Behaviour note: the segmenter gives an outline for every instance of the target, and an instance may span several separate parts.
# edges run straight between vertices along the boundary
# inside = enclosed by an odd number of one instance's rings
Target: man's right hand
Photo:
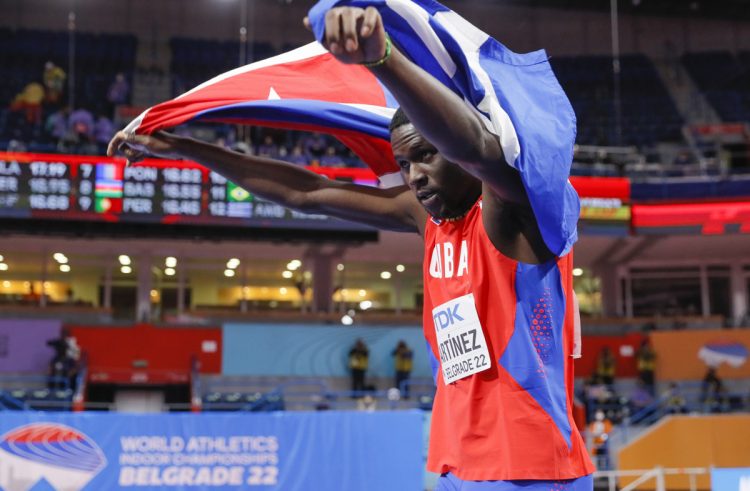
[[[158,132],[152,135],[138,135],[130,132],[130,134],[120,131],[113,137],[108,146],[107,155],[111,157],[119,152],[127,158],[128,164],[138,162],[149,156],[177,159],[182,158],[177,149],[177,144],[185,139],[166,132]]]
[[[380,60],[385,55],[386,47],[386,35],[381,16],[377,9],[371,6],[366,9],[351,7],[339,7],[333,8],[326,13],[325,22],[325,36],[323,42],[324,46],[340,61],[347,64],[358,64]],[[309,22],[306,17],[305,24],[309,27]]]

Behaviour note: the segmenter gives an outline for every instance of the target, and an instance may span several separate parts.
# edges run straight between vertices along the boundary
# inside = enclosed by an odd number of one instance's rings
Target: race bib
[[[491,360],[476,309],[473,294],[468,294],[447,302],[434,308],[432,312],[434,324],[437,336],[438,349],[443,377],[446,385],[488,369],[491,365]]]

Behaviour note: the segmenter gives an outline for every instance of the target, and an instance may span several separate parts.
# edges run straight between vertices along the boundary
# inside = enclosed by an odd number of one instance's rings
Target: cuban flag
[[[377,7],[382,16],[384,24],[394,42],[408,57],[457,94],[478,114],[489,131],[498,136],[507,164],[518,170],[546,244],[555,255],[562,256],[568,252],[577,239],[577,223],[580,211],[579,198],[568,180],[576,131],[575,113],[552,70],[545,52],[541,50],[526,54],[516,54],[444,6],[431,0],[321,0],[308,12],[316,39],[323,41],[325,12],[336,6]],[[303,130],[323,131],[335,135],[370,166],[386,187],[402,183],[389,144],[388,123],[397,105],[392,96],[366,68],[338,63],[320,44],[311,44],[290,52],[225,73],[168,102],[151,108],[125,129],[147,134],[192,120],[206,120],[253,124]]]
[[[568,180],[576,132],[576,118],[570,102],[556,79],[544,50],[523,54],[515,53],[449,9],[432,0],[321,0],[310,10],[309,17],[317,40],[322,41],[325,29],[325,12],[336,6],[374,7],[379,10],[385,27],[394,42],[412,60],[465,100],[478,114],[489,131],[498,136],[507,164],[519,171],[546,245],[555,255],[562,256],[568,252],[577,239],[577,221],[581,210],[577,194]]]
[[[126,127],[124,131],[148,134],[195,120],[266,126],[296,130],[324,132],[335,136],[359,156],[375,172],[384,188],[404,184],[390,148],[388,125],[393,114],[398,106],[394,98],[367,69],[361,66],[340,64],[320,43],[314,42],[283,54],[238,68],[220,75],[171,100],[149,108]]]

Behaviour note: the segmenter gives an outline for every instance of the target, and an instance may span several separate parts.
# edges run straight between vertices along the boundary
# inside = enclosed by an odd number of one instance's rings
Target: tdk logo
[[[105,467],[107,462],[103,453],[96,443],[87,436],[68,426],[51,423],[34,423],[13,429],[0,438],[0,489],[7,491],[27,491],[42,479],[46,480],[54,489],[61,491],[77,491],[83,488]]]
[[[433,313],[433,320],[437,329],[444,329],[451,326],[457,322],[461,322],[465,320],[459,313],[460,303],[456,303],[451,306]]]

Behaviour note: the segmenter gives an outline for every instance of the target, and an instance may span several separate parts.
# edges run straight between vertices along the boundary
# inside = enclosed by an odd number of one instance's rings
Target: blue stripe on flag
[[[284,123],[292,122],[300,124],[308,124],[326,128],[346,130],[358,132],[388,141],[390,137],[388,130],[389,118],[347,105],[331,102],[307,100],[282,99],[251,101],[220,107],[212,108],[197,114],[195,119],[239,118]]]

